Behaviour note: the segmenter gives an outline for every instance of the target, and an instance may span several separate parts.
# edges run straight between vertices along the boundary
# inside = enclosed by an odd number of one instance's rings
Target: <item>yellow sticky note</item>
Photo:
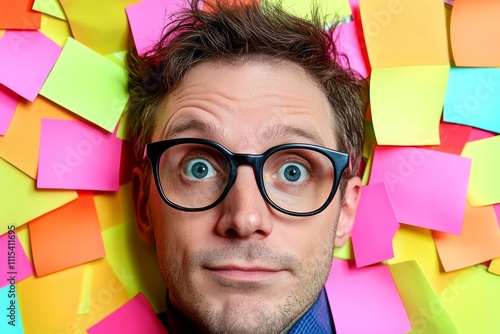
[[[70,37],[66,43],[55,65],[39,93],[44,96],[95,124],[110,132],[114,130],[128,100],[127,88],[128,74],[126,70],[82,44]]]
[[[59,207],[77,198],[77,194],[75,191],[41,190],[36,189],[35,185],[35,181],[2,159],[0,159],[0,182],[1,186],[0,197],[0,210],[3,224],[0,225],[0,234],[6,233],[9,225],[19,226],[26,223],[31,220]]]
[[[500,276],[487,272],[485,266],[479,265],[480,266],[470,267],[450,282],[446,289],[441,292],[440,296],[459,333],[500,333],[500,322],[498,319],[500,295]]]
[[[161,278],[157,262],[156,254],[153,246],[145,244],[139,237],[135,226],[132,222],[128,222],[109,228],[103,232],[103,237],[106,253],[106,258],[113,269],[117,277],[124,286],[130,298],[134,296],[141,291],[151,303],[156,313],[162,311],[165,307],[165,286]]]
[[[480,206],[500,203],[500,177],[498,177],[498,167],[500,164],[500,135],[467,143],[462,152],[462,156],[471,158],[472,162],[467,199],[471,206]]]
[[[351,15],[351,10],[348,0],[282,0],[283,7],[286,11],[291,13],[300,17],[306,18],[311,17],[311,8],[313,8],[313,5],[318,7],[321,14],[327,18],[327,21],[332,21],[341,19],[347,17]]]
[[[66,42],[66,41],[71,35],[70,27],[67,21],[61,20],[52,16],[42,15],[40,31],[45,35],[51,39],[60,46],[63,46]]]
[[[60,1],[63,7],[75,39],[103,55],[127,49],[132,46],[132,40],[125,10],[126,7],[141,1],[139,0],[109,1],[91,0],[74,0],[70,1]]]
[[[43,13],[57,18],[62,20],[66,20],[66,17],[63,9],[60,2],[57,0],[34,0],[33,6],[32,9]],[[42,15],[42,19],[43,21],[43,17]]]
[[[450,68],[447,64],[441,66],[426,66],[383,68],[373,68],[370,87],[371,111],[376,138],[378,145],[439,145],[439,126],[446,90]]]
[[[354,256],[352,246],[352,242],[350,238],[349,238],[344,245],[340,248],[335,248],[334,251],[334,257],[338,259],[346,260],[350,260],[354,258]]]
[[[499,257],[492,260],[489,266],[488,271],[492,273],[500,276],[500,257]]]
[[[445,10],[442,2],[433,0],[360,0],[360,11],[363,30],[369,57],[372,68],[383,67],[413,66],[422,65],[445,65],[449,63]]]
[[[99,193],[94,196],[94,201],[101,228],[103,231],[111,227],[125,223],[134,223],[134,211],[133,207],[130,182],[121,186],[119,192],[103,192]]]
[[[412,333],[445,333],[449,334],[458,333],[442,302],[438,297],[416,261],[406,261],[388,266],[392,275],[409,317],[412,329]]]

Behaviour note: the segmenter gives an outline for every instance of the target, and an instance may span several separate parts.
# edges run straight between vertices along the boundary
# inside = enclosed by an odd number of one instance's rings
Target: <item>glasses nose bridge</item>
[[[252,167],[253,168],[256,179],[258,178],[259,171],[262,165],[263,155],[249,154],[234,154],[234,152],[231,156],[231,159],[235,173],[237,173],[237,170],[239,166],[244,165],[248,165]]]

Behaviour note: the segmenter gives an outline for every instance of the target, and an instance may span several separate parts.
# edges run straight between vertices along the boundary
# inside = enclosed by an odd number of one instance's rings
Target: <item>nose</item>
[[[271,220],[271,209],[262,196],[258,188],[255,177],[253,168],[250,166],[243,165],[238,168],[237,177],[230,191],[220,205],[222,212],[221,216],[216,228],[219,235],[230,238],[240,238],[244,239],[253,238],[262,239],[269,235],[272,231],[273,224]]]

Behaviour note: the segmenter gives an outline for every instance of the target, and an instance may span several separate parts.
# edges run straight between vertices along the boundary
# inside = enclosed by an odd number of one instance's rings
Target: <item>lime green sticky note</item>
[[[442,302],[438,297],[416,261],[412,260],[390,265],[389,268],[406,309],[412,326],[412,333],[445,333],[449,334],[458,333],[453,322],[447,312]]]
[[[329,22],[347,17],[351,15],[351,10],[348,0],[282,0],[281,2],[285,10],[297,16],[305,18],[310,18],[311,14],[311,9],[316,6],[321,14],[326,17],[328,22]],[[274,0],[270,2],[278,2],[277,0]]]
[[[89,311],[91,294],[92,282],[93,270],[93,266],[89,263],[85,264],[81,289],[80,302],[78,309],[78,315],[87,314]]]
[[[58,60],[41,89],[40,94],[106,130],[112,132],[116,126],[128,99],[127,87],[128,75],[126,70],[122,67],[72,38],[68,38]]]
[[[467,199],[471,206],[481,206],[500,203],[500,179],[498,176],[498,166],[500,163],[500,135],[467,143],[464,148],[461,155],[472,159],[472,161]]]
[[[66,16],[60,2],[57,0],[35,0],[32,9],[41,12],[45,14],[50,15],[62,20],[66,20]]]
[[[74,191],[42,190],[36,189],[35,181],[2,159],[0,159],[0,182],[1,186],[0,197],[0,208],[2,224],[0,224],[0,235],[6,233],[9,225],[19,226],[26,223],[31,220],[57,208],[77,198],[77,193]]]
[[[448,285],[439,295],[454,323],[459,333],[500,333],[499,309],[500,293],[500,276],[487,272],[486,267],[482,265],[470,267],[454,279]]]
[[[351,238],[349,238],[343,246],[339,248],[335,248],[334,253],[334,257],[338,259],[347,260],[351,260],[354,258]]]
[[[138,236],[137,231],[133,222],[128,222],[115,226],[111,227],[102,232],[104,242],[106,251],[106,258],[118,278],[123,285],[129,297],[135,296],[138,292],[142,292],[148,299],[157,313],[164,309],[165,289],[158,266],[155,251],[153,246],[145,244]]]
[[[439,124],[442,112],[450,68],[448,64],[438,66],[425,66],[378,68],[372,70],[370,92],[372,119],[378,145],[439,145]]]

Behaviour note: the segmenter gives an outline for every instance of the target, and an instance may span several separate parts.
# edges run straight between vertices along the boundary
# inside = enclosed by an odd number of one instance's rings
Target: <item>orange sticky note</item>
[[[0,0],[0,29],[13,29],[32,30],[36,30],[40,28],[41,20],[41,13],[32,10],[34,0]]]
[[[85,194],[81,193],[78,199],[62,207],[34,220],[29,223],[29,227],[32,250],[35,269],[37,276],[41,276],[97,259],[105,256],[105,252],[98,219],[93,199],[93,195],[89,193]]]
[[[484,262],[500,256],[500,231],[494,210],[492,206],[475,207],[466,206],[465,214],[461,235],[454,235],[441,232],[433,231],[434,239],[441,263],[446,271],[455,270]]]
[[[498,18],[500,11],[500,2],[492,0],[481,1],[473,0],[461,0],[456,2],[451,13],[450,31],[452,48],[455,62],[457,66],[480,67],[496,67],[500,66],[500,34],[496,33],[500,30],[500,21]]]

